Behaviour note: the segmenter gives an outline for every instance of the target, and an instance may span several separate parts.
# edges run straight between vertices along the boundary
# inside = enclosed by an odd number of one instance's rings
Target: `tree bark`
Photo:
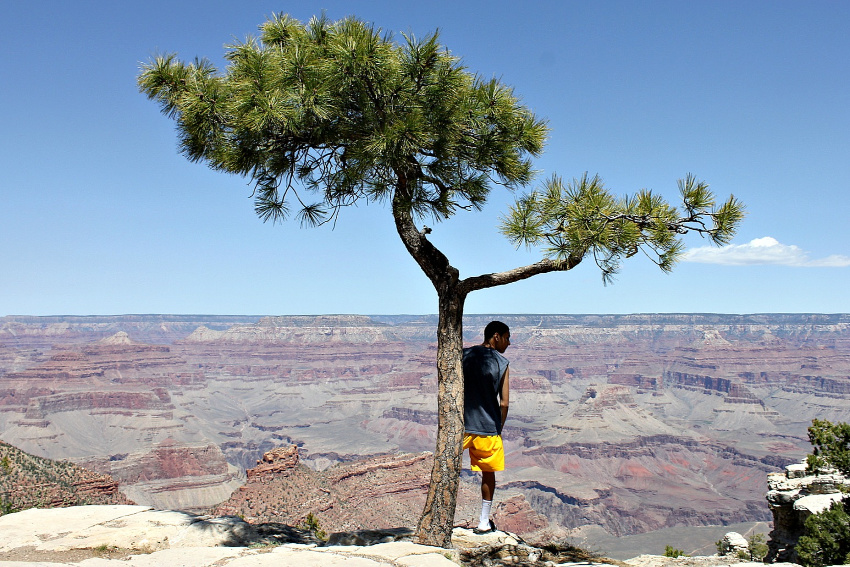
[[[463,415],[464,398],[461,355],[463,346],[462,328],[463,305],[466,297],[456,289],[439,294],[439,309],[437,362],[438,374],[438,419],[437,440],[428,495],[416,533],[420,543],[443,547],[451,547],[451,539],[461,467],[462,443],[464,430]]]
[[[462,320],[466,292],[461,289],[458,270],[451,265],[445,255],[426,238],[427,231],[419,231],[414,224],[409,206],[409,197],[404,194],[405,184],[401,182],[393,201],[393,213],[398,234],[408,251],[435,287],[439,300],[439,317],[437,333],[438,415],[437,440],[430,484],[425,506],[416,533],[420,543],[450,548],[461,464],[463,425]]]

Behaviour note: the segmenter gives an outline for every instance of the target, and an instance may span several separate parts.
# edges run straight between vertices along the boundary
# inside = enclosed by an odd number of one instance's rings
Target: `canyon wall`
[[[0,317],[0,438],[33,454],[80,463],[117,478],[126,494],[136,502],[171,508],[198,509],[218,504],[246,481],[246,474],[265,453],[282,446],[297,445],[301,464],[319,472],[366,457],[433,450],[436,424],[435,316],[295,316],[281,317],[125,316],[117,317]],[[495,317],[511,325],[511,409],[505,432],[508,470],[499,476],[499,488],[566,530],[595,524],[618,536],[669,527],[765,520],[771,518],[763,497],[764,474],[799,459],[810,450],[805,432],[813,417],[843,421],[850,403],[850,315],[783,314],[769,315],[669,315],[469,316],[464,323],[467,345],[480,341],[480,329]]]

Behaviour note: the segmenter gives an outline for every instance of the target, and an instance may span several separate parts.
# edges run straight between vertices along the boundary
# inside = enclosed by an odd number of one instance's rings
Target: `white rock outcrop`
[[[78,565],[82,567],[150,567],[168,565],[199,567],[241,567],[293,565],[306,566],[385,567],[455,567],[453,551],[401,541],[396,541],[363,547],[355,546],[318,547],[314,544],[287,544],[276,546],[247,547],[258,539],[254,528],[237,517],[209,517],[174,511],[155,510],[145,506],[78,506],[52,509],[32,509],[0,516],[0,566],[9,561],[17,567],[25,566]],[[63,554],[77,550],[93,550],[111,548],[126,550],[129,556],[121,559],[108,559],[96,556],[71,563],[63,559]],[[26,560],[27,553],[38,555],[38,561]]]
[[[785,471],[768,474],[768,490],[766,498],[774,518],[774,526],[769,535],[767,562],[796,561],[796,553],[794,549],[800,536],[804,534],[804,522],[811,515],[827,510],[834,502],[843,500],[847,494],[843,490],[850,488],[850,479],[846,479],[841,473],[833,472],[813,475],[809,474],[805,463],[795,463],[785,467]]]

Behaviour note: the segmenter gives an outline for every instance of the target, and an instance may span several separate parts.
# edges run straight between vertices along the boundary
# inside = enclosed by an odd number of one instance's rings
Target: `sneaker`
[[[492,519],[489,519],[489,527],[486,529],[477,528],[473,529],[473,534],[480,535],[490,533],[498,531]]]

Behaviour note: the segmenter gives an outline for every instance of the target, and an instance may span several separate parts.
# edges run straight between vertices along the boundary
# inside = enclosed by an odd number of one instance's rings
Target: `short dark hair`
[[[492,321],[487,324],[484,330],[484,340],[485,342],[492,338],[494,334],[504,335],[509,333],[509,327],[505,323],[498,321]]]

